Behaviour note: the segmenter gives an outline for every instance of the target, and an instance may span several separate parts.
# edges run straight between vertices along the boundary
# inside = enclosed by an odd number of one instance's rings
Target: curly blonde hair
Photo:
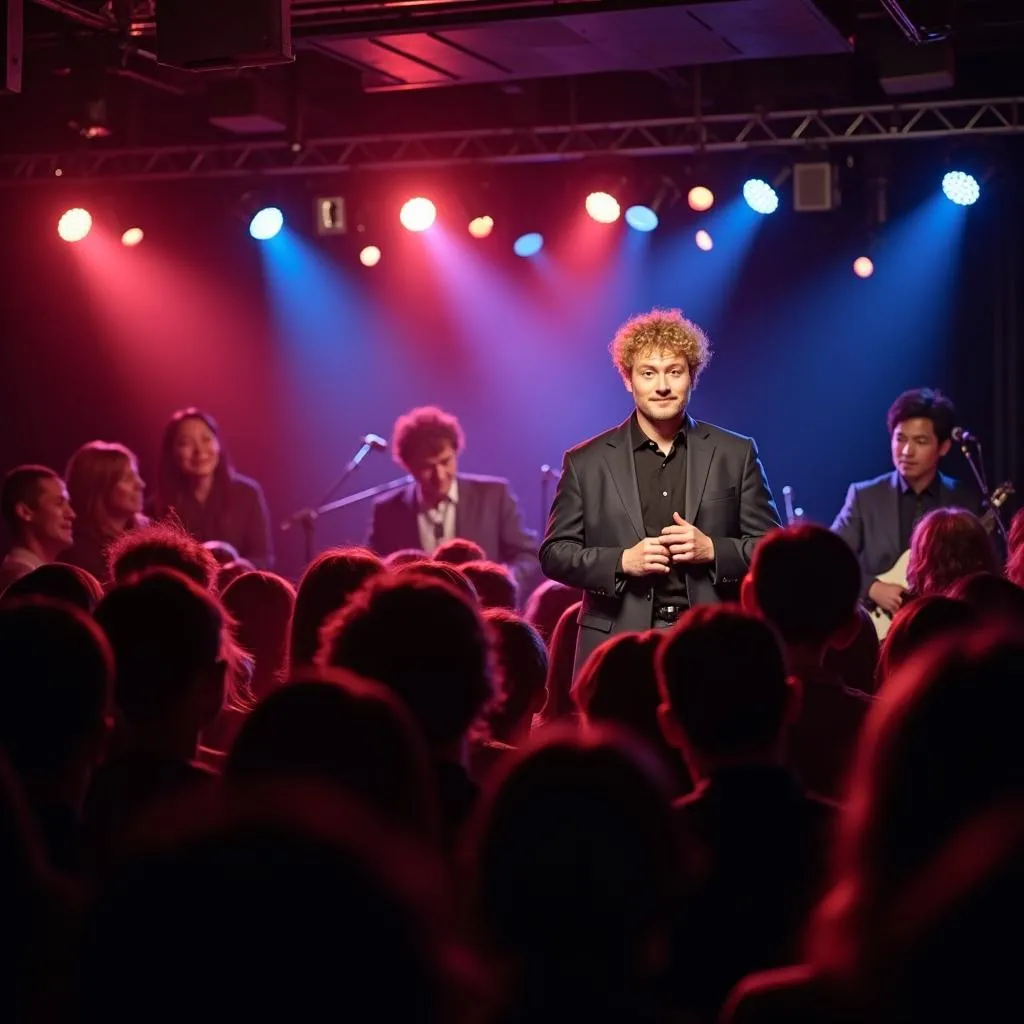
[[[687,361],[692,381],[694,385],[711,358],[711,344],[706,334],[696,323],[684,317],[680,309],[665,310],[656,308],[645,314],[635,316],[620,327],[609,347],[616,366],[625,381],[629,382],[632,369],[638,357],[645,353],[666,351],[683,356]]]

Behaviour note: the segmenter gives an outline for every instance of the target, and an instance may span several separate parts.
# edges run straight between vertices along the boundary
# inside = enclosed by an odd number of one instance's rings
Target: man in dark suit
[[[781,524],[753,439],[692,419],[686,411],[691,392],[710,356],[710,343],[701,329],[677,311],[656,310],[623,324],[610,347],[617,367],[636,404],[635,413],[621,425],[567,451],[540,554],[541,566],[547,577],[585,591],[576,656],[577,672],[591,651],[612,633],[671,625],[687,607],[735,598],[759,537]]]
[[[511,492],[508,481],[499,478],[458,473],[457,460],[465,439],[458,419],[436,407],[420,407],[398,418],[394,426],[392,444],[395,459],[414,479],[407,487],[378,499],[374,504],[367,545],[383,557],[401,549],[418,548],[429,554],[446,541],[458,537],[477,542],[490,560],[508,565],[522,582],[537,566],[535,535],[523,527],[515,496]]]
[[[860,563],[862,575],[861,598],[894,616],[904,600],[904,588],[894,583],[884,583],[875,577],[888,572],[909,547],[914,525],[927,513],[938,507],[958,506],[980,515],[983,499],[976,487],[969,487],[939,472],[939,461],[951,448],[951,435],[958,415],[951,401],[940,392],[925,387],[904,392],[893,402],[886,419],[895,471],[850,485],[844,505],[830,528],[850,544]]]

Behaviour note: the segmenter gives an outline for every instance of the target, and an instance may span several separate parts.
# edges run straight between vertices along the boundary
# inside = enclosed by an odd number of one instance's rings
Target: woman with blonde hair
[[[139,474],[136,456],[124,445],[99,441],[91,441],[83,445],[73,454],[66,467],[65,478],[72,506],[76,514],[73,546],[63,554],[61,560],[87,570],[102,583],[109,581],[107,550],[122,534],[148,522],[142,514],[145,485]]]

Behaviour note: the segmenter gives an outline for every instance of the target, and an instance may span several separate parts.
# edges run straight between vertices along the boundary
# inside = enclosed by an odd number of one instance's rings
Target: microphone
[[[386,450],[388,446],[386,441],[378,435],[370,433],[361,438],[361,444],[366,445],[378,450]]]
[[[951,439],[958,443],[965,443],[977,441],[977,437],[966,428],[959,426],[955,426],[951,432]]]
[[[540,467],[540,472],[542,479],[547,479],[551,480],[558,479],[561,475],[559,471],[554,470],[550,465],[545,464]]]

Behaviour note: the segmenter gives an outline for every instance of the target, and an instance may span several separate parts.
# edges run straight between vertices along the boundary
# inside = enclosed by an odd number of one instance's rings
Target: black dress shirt
[[[631,436],[645,535],[654,538],[660,537],[663,527],[674,524],[673,513],[677,512],[685,518],[686,436],[685,421],[678,433],[668,454],[663,454],[656,443],[643,432],[634,413],[631,424]],[[679,565],[673,565],[669,574],[654,577],[654,607],[675,606],[688,607],[685,569]]]
[[[909,549],[913,528],[923,516],[941,506],[939,474],[936,474],[926,488],[919,493],[915,492],[902,476],[898,476],[900,494],[899,499],[899,521],[900,551]]]

